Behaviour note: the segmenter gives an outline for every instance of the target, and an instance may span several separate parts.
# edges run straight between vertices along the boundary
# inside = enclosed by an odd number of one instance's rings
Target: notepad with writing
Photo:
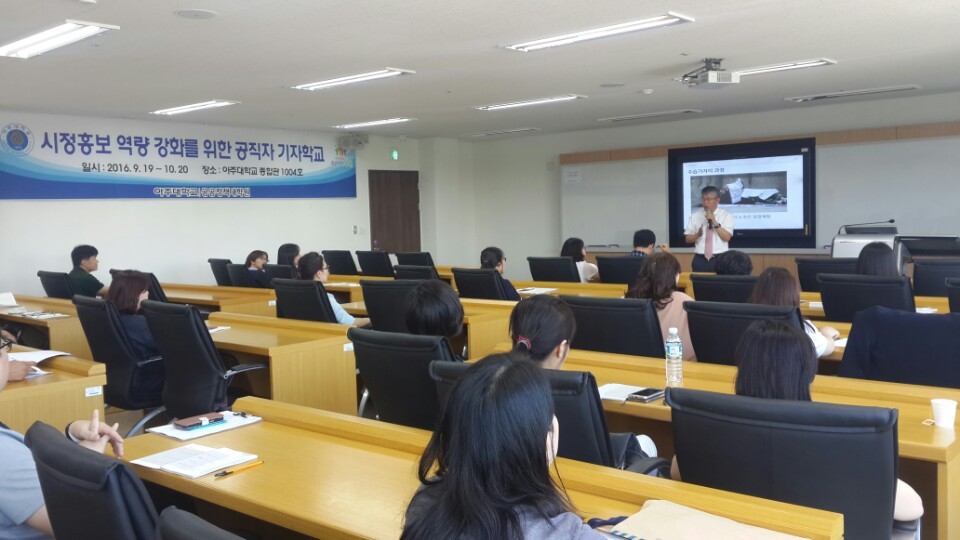
[[[630,394],[644,389],[644,387],[614,383],[609,383],[603,385],[598,388],[599,395],[602,400],[617,401],[621,403],[625,402]]]
[[[700,540],[707,538],[714,540],[802,540],[798,537],[745,524],[668,501],[660,500],[648,500],[640,511],[612,528],[610,534],[630,540]]]
[[[518,292],[527,295],[533,295],[548,294],[559,291],[555,288],[526,287],[526,288],[517,289]]]
[[[197,478],[218,470],[248,462],[257,459],[258,455],[241,452],[227,448],[214,448],[196,444],[188,444],[184,446],[131,461],[131,463],[154,469],[162,470],[190,478]]]

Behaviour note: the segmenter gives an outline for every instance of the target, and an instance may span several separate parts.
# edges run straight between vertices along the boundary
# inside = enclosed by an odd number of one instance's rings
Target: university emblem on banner
[[[24,155],[28,154],[32,151],[34,144],[34,139],[32,133],[28,127],[22,124],[13,123],[5,126],[0,131],[0,148],[7,152],[17,155]]]

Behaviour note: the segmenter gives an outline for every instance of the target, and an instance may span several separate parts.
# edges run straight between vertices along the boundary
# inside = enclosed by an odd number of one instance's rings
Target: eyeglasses
[[[707,202],[720,199],[718,198],[720,197],[702,197],[700,201]]]
[[[329,266],[325,266],[320,270],[325,271],[329,271],[330,269],[330,267]]]

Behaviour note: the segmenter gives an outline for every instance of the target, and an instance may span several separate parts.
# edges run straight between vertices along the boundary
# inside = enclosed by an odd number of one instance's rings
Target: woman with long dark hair
[[[294,243],[285,243],[278,248],[277,263],[279,265],[287,265],[293,267],[295,277],[298,271],[297,268],[299,260],[301,256],[300,247]]]
[[[323,283],[327,282],[330,273],[329,268],[322,255],[316,252],[310,252],[299,258],[298,265],[298,271],[299,279],[319,281]],[[332,308],[337,321],[340,324],[362,327],[370,324],[369,318],[356,318],[349,314],[341,307],[332,294],[327,293]]]
[[[255,250],[249,253],[245,261],[245,265],[250,274],[250,280],[260,288],[269,288],[269,283],[265,272],[262,267],[270,261],[268,255],[265,251],[259,250]]]
[[[785,269],[778,267],[769,267],[762,272],[758,278],[749,301],[751,303],[775,306],[785,306],[798,307],[800,303],[800,286],[798,280]],[[818,329],[813,323],[805,319],[803,322],[805,331],[810,338],[814,346],[818,357],[823,357],[832,354],[835,348],[835,342],[840,336],[839,331],[832,327],[826,326]]]
[[[134,352],[141,361],[162,356],[144,317],[140,312],[141,302],[148,299],[149,277],[144,273],[133,270],[124,270],[114,273],[105,300],[115,306],[119,314],[120,322],[127,334],[130,343]],[[144,401],[156,401],[160,399],[165,380],[165,369],[162,361],[154,361],[143,365],[131,393],[136,399]]]
[[[585,261],[586,253],[584,241],[580,238],[572,237],[566,240],[562,246],[560,256],[563,257],[569,257],[575,262],[581,278],[581,282],[585,283],[593,280],[598,274],[598,269],[597,265]]]
[[[684,360],[695,360],[695,354],[690,337],[686,311],[682,308],[684,302],[694,300],[690,296],[676,290],[680,272],[680,263],[671,253],[655,253],[646,257],[646,261],[639,271],[636,282],[626,291],[625,298],[650,299],[655,305],[664,341],[668,338],[670,326],[677,328],[682,342]]]
[[[506,295],[506,300],[512,300],[519,301],[520,297],[518,292],[509,280],[503,277],[507,259],[503,252],[499,247],[491,246],[486,248],[481,252],[480,259],[481,268],[488,269],[496,269],[500,275]]]
[[[856,274],[880,276],[901,276],[897,269],[896,260],[892,248],[888,245],[882,242],[871,242],[863,247],[858,257],[856,268]]]
[[[459,296],[447,283],[440,280],[430,279],[422,282],[407,295],[404,308],[406,327],[411,334],[420,335],[442,336],[446,338],[452,349],[458,356],[465,356],[465,336],[463,332],[464,311]]]
[[[468,538],[529,539],[538,538],[595,539],[602,538],[573,513],[567,495],[553,482],[549,468],[555,457],[560,433],[554,413],[550,387],[541,369],[526,359],[507,354],[489,356],[470,367],[454,386],[438,421],[437,427],[420,460],[417,474],[422,484],[407,509],[401,539]]]

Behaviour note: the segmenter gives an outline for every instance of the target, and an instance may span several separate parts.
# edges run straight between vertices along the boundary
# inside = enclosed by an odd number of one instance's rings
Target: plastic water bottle
[[[683,355],[682,350],[683,346],[676,327],[669,327],[669,335],[665,343],[666,359],[666,387],[678,387],[682,386],[683,378]]]

